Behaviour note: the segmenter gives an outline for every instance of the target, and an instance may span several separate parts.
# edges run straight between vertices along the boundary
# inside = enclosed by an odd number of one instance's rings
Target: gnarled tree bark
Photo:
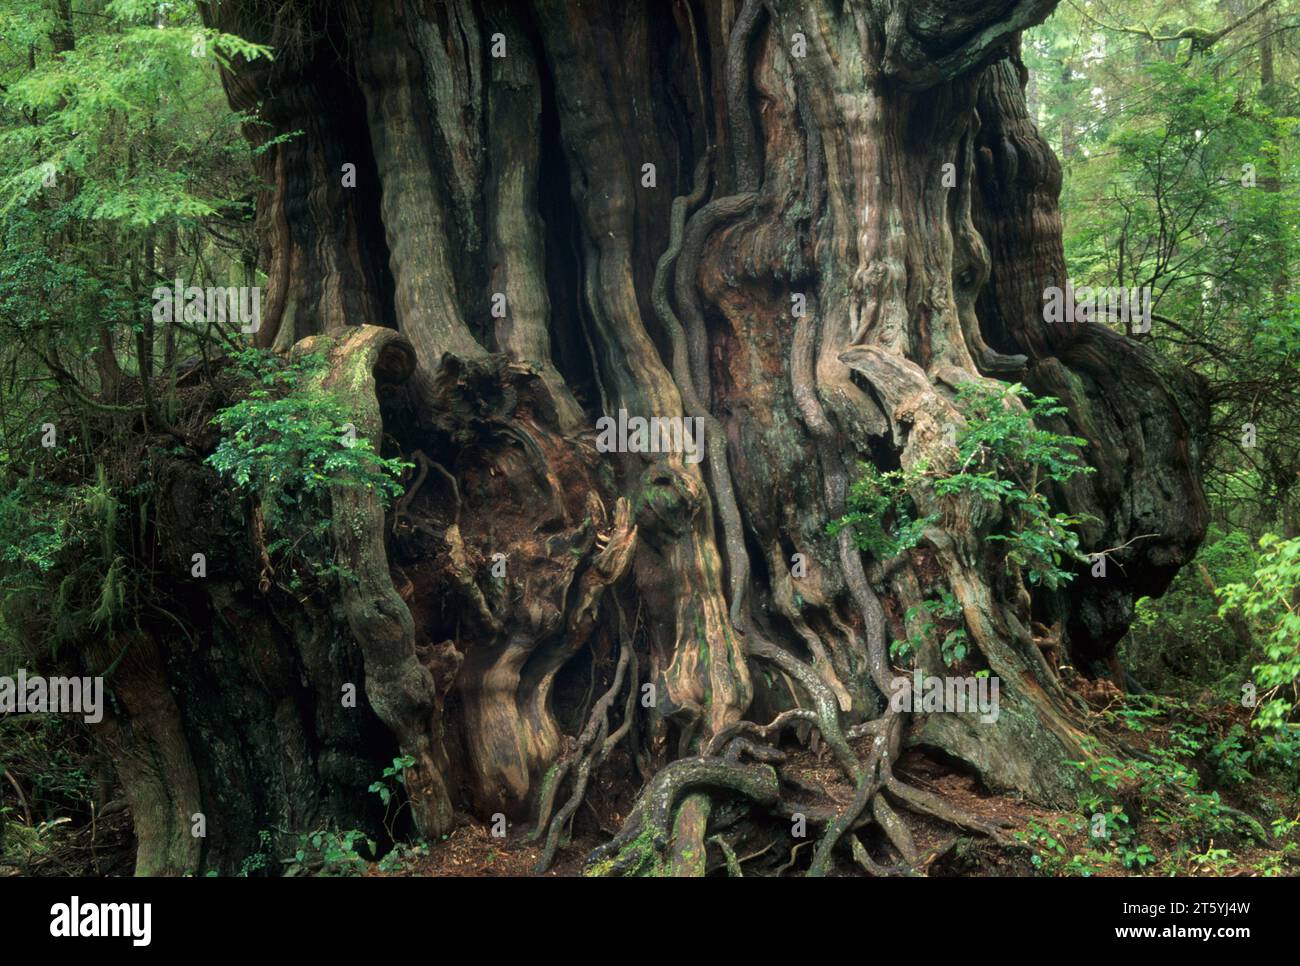
[[[905,747],[921,743],[967,763],[989,787],[1062,803],[1074,793],[1065,759],[1082,757],[1079,705],[1038,652],[1030,621],[1064,622],[1065,645],[1083,670],[1110,660],[1137,595],[1158,593],[1194,550],[1206,525],[1197,467],[1206,413],[1193,380],[1102,325],[1051,327],[1042,320],[1043,289],[1065,282],[1057,199],[1061,170],[1025,112],[1018,31],[1047,17],[1053,0],[976,5],[946,0],[627,1],[289,1],[272,18],[265,4],[227,0],[206,10],[211,23],[282,50],[274,63],[236,64],[226,78],[232,104],[258,112],[257,138],[300,131],[262,156],[269,188],[258,202],[270,301],[258,344],[330,351],[329,383],[352,403],[359,432],[395,447],[417,465],[408,493],[386,517],[371,495],[334,495],[335,550],[352,572],[333,605],[286,617],[236,574],[193,596],[214,614],[256,613],[284,658],[300,664],[319,739],[341,719],[330,689],[363,665],[366,701],[341,732],[352,782],[377,724],[418,763],[407,789],[420,833],[444,835],[460,810],[540,819],[552,854],[590,774],[622,740],[655,772],[621,834],[592,859],[594,872],[700,872],[735,855],[710,836],[744,809],[777,827],[796,811],[823,830],[809,871],[864,853],[855,830],[874,823],[904,867],[921,861],[897,808],[996,835],[996,830],[900,780],[893,767]],[[884,568],[825,525],[843,514],[856,465],[951,467],[957,385],[1017,379],[1069,406],[1060,426],[1090,441],[1084,457],[1099,471],[1055,495],[1069,511],[1094,514],[1084,550],[1124,546],[1105,581],[1081,574],[1064,594],[1019,596],[1002,576],[985,540],[1001,522],[979,501],[912,494],[937,520],[918,552]],[[973,663],[1001,679],[1000,717],[896,712],[888,642],[907,634],[900,615],[936,580],[955,594],[974,647]],[[772,740],[814,727],[857,792],[847,810],[801,809]],[[701,419],[704,453],[599,453],[593,425],[619,415]],[[271,699],[239,712],[193,693],[177,707],[191,745],[238,731],[238,715],[275,715]],[[587,711],[560,685],[584,647],[617,669],[617,686]],[[245,809],[243,829],[272,818],[301,829],[311,792]],[[220,798],[221,776],[196,755],[200,798]],[[339,759],[314,750],[306,767],[324,784]],[[246,753],[282,763],[294,750],[261,742]],[[227,867],[235,848],[209,848],[194,864]],[[316,802],[311,820],[357,812]]]

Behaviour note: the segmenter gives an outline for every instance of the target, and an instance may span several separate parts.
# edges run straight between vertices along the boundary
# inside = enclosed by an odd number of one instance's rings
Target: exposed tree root
[[[937,795],[902,783],[891,774],[886,780],[885,789],[887,793],[916,812],[940,819],[956,827],[988,836],[1000,842],[1005,842],[1005,838],[998,825],[984,820],[946,803]],[[1004,828],[1011,823],[1002,823]]]
[[[798,819],[822,830],[807,875],[826,876],[834,868],[834,856],[846,837],[858,864],[871,875],[914,875],[935,859],[936,855],[919,851],[905,822],[890,803],[889,799],[913,812],[939,819],[960,829],[986,835],[1005,845],[1009,842],[996,825],[962,811],[930,793],[905,784],[892,773],[901,740],[903,715],[890,709],[882,717],[853,729],[858,735],[874,734],[866,760],[862,763],[845,741],[844,772],[855,781],[855,794],[848,806],[837,812],[805,806],[782,797],[780,768],[786,756],[776,747],[759,743],[746,736],[773,738],[797,723],[814,723],[820,729],[827,720],[836,731],[840,729],[832,703],[829,716],[806,709],[788,709],[766,725],[740,721],[717,735],[706,746],[707,755],[671,762],[646,786],[619,834],[587,856],[588,875],[668,874],[677,870],[670,856],[677,802],[699,788],[721,789],[739,794],[773,814]],[[878,826],[901,860],[893,867],[881,867],[870,858],[853,832],[871,822]],[[787,654],[777,660],[802,681],[817,681],[806,665]],[[729,846],[721,851],[730,875],[737,874],[734,851]],[[742,757],[753,759],[759,764],[742,765]],[[706,840],[719,845],[718,835]],[[822,708],[826,709],[827,696],[822,694]]]
[[[772,806],[779,800],[779,782],[776,770],[767,764],[746,765],[721,759],[697,757],[675,760],[659,772],[645,790],[620,834],[588,856],[587,863],[589,875],[619,875],[640,874],[650,870],[662,870],[667,864],[666,854],[671,844],[675,806],[680,798],[689,791],[702,788],[724,789],[745,796],[759,806]]]
[[[850,831],[858,821],[883,781],[880,769],[882,752],[885,741],[882,735],[873,740],[872,749],[865,766],[860,772],[853,800],[840,816],[830,823],[816,847],[808,874],[812,878],[826,875],[831,870],[832,854],[842,837]]]
[[[922,874],[914,865],[905,863],[886,866],[882,866],[872,858],[866,848],[857,837],[853,836],[850,840],[854,861],[871,877],[913,877]],[[918,864],[926,865],[938,856],[933,852]]]
[[[543,852],[536,865],[536,870],[541,873],[550,867],[558,850],[567,836],[569,822],[584,798],[592,773],[631,729],[635,707],[638,676],[638,662],[629,637],[622,626],[622,614],[620,609],[620,652],[612,684],[593,707],[587,724],[572,750],[561,758],[546,775],[540,797],[539,813],[536,826],[530,837],[535,840],[545,832],[546,840]],[[630,680],[621,724],[610,734],[609,712],[623,686],[625,674]],[[571,795],[552,817],[555,798],[564,779],[577,764]]]
[[[782,712],[769,724],[764,726],[751,721],[739,721],[720,732],[711,739],[705,750],[705,756],[715,756],[733,740],[739,741],[741,733],[749,733],[765,738],[778,735],[785,728],[801,722],[816,722],[820,720],[816,712],[806,709],[795,708]]]

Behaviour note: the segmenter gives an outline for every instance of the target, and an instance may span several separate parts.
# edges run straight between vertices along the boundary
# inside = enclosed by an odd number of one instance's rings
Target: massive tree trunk
[[[899,779],[893,766],[906,745],[926,745],[971,767],[988,787],[1057,803],[1073,800],[1070,758],[1082,758],[1080,704],[1043,657],[1031,623],[1058,624],[1081,670],[1109,662],[1137,595],[1159,592],[1200,541],[1206,516],[1197,466],[1206,413],[1188,376],[1162,368],[1144,348],[1099,325],[1052,327],[1042,320],[1043,289],[1064,283],[1056,161],[1025,112],[1018,32],[1048,16],[1053,0],[968,4],[945,0],[675,0],[470,0],[258,3],[226,0],[205,11],[213,24],[278,48],[274,63],[237,64],[226,77],[231,103],[261,116],[250,138],[300,132],[259,156],[268,187],[258,205],[270,299],[258,343],[329,352],[329,383],[355,406],[357,429],[418,465],[406,494],[387,515],[372,497],[336,493],[334,549],[349,571],[335,596],[304,603],[258,591],[257,568],[235,552],[189,595],[214,628],[197,647],[162,641],[122,668],[117,729],[181,777],[167,788],[209,819],[203,854],[164,841],[190,830],[141,810],[142,868],[231,867],[256,830],[365,821],[364,785],[397,749],[417,760],[407,789],[419,833],[444,835],[461,811],[534,823],[553,853],[594,770],[624,741],[648,782],[622,833],[596,856],[595,870],[701,872],[723,860],[711,832],[722,825],[788,837],[792,812],[821,827],[811,872],[852,851],[878,869],[850,836],[871,822],[904,864],[918,860],[899,808],[990,833],[992,829]],[[1055,495],[1070,511],[1092,513],[1085,551],[1117,547],[1107,579],[1082,571],[1066,593],[1022,595],[1004,579],[985,539],[1000,522],[973,498],[939,500],[920,485],[912,497],[940,517],[918,550],[884,566],[858,550],[849,531],[829,536],[861,459],[885,468],[953,464],[954,388],[975,380],[1018,380],[1063,400],[1098,472]],[[968,663],[1001,679],[1001,714],[993,724],[970,714],[906,714],[891,707],[890,641],[907,635],[902,614],[936,585],[955,594],[974,648]],[[801,807],[776,752],[753,738],[815,731],[856,791],[847,807]],[[234,506],[196,514],[213,479],[192,474],[165,481],[161,500],[176,516],[160,537],[178,567],[198,548],[237,542]],[[704,454],[601,452],[594,425],[619,415],[700,418]],[[157,798],[157,773],[121,770],[134,799]],[[358,709],[340,707],[339,690],[352,680],[364,691]],[[137,701],[169,680],[175,698]]]

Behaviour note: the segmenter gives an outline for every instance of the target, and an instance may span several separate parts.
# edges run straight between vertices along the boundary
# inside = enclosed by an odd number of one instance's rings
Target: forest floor
[[[1094,732],[1125,750],[1122,759],[1101,755],[1081,769],[1092,788],[1074,809],[1047,809],[1013,796],[990,793],[971,773],[914,748],[905,753],[895,770],[906,782],[1007,830],[1001,842],[956,831],[939,821],[902,812],[922,859],[920,871],[933,876],[1090,876],[1169,875],[1215,876],[1300,875],[1300,795],[1292,772],[1250,767],[1261,761],[1246,710],[1204,699],[1127,699],[1111,688],[1089,694]],[[574,823],[573,840],[544,874],[535,870],[544,843],[529,841],[530,823],[511,825],[504,837],[492,836],[489,825],[469,819],[437,843],[402,846],[377,863],[351,853],[314,873],[377,876],[581,876],[586,855],[618,832],[633,801],[633,782],[614,777],[632,772],[631,763],[615,755],[594,781]],[[30,835],[36,844],[19,864],[0,862],[0,874],[119,876],[131,874],[135,845],[129,811],[120,801],[92,821],[62,819],[42,824],[39,836],[11,821],[9,834]],[[838,811],[849,804],[854,791],[828,755],[792,745],[781,770],[800,789],[809,806]],[[810,829],[807,837],[785,845],[793,874],[807,866],[818,831]],[[859,834],[882,863],[891,859],[870,829]],[[848,860],[839,864],[840,875],[861,875]],[[254,875],[273,866],[270,861],[249,865]]]
[[[1098,730],[1148,759],[1105,759],[1086,770],[1098,794],[1081,797],[1080,808],[1048,809],[1012,796],[989,793],[972,774],[914,749],[904,754],[895,771],[910,785],[929,791],[967,812],[1007,828],[1003,843],[958,833],[938,820],[904,814],[917,848],[925,857],[922,872],[944,876],[1107,876],[1152,875],[1217,876],[1300,876],[1300,792],[1283,777],[1224,772],[1239,733],[1249,737],[1249,712],[1219,703],[1127,701],[1112,688],[1089,694]],[[526,826],[497,839],[479,822],[458,829],[444,840],[382,872],[374,866],[369,874],[411,876],[532,876],[542,846],[528,840]],[[575,838],[545,876],[581,875],[585,854],[617,832],[624,818],[616,791],[606,786],[592,795],[575,830]],[[782,772],[810,792],[810,804],[846,807],[854,791],[828,756],[799,748],[790,752]],[[790,845],[796,869],[807,863],[815,836]],[[839,866],[842,874],[860,874],[846,861]]]

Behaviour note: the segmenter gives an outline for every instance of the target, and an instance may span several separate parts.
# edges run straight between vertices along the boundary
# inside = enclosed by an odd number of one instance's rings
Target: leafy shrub
[[[1029,582],[1053,589],[1074,578],[1067,564],[1084,559],[1079,550],[1079,537],[1073,528],[1085,521],[1077,516],[1052,512],[1045,489],[1049,483],[1063,483],[1079,472],[1091,472],[1074,451],[1087,441],[1039,428],[1034,421],[1054,418],[1067,411],[1051,397],[1037,398],[1020,384],[992,388],[974,382],[960,385],[955,404],[966,421],[956,438],[960,470],[946,475],[922,465],[882,473],[870,464],[863,464],[863,474],[850,489],[847,514],[827,525],[832,536],[851,527],[858,547],[883,561],[920,543],[925,529],[936,521],[934,514],[918,518],[911,491],[927,482],[938,496],[972,495],[998,505],[1006,516],[1005,532],[993,534],[987,539],[1004,544],[1006,564],[1020,569]]]
[[[249,348],[238,356],[238,364],[253,386],[246,397],[219,412],[213,420],[225,436],[207,462],[241,488],[257,496],[268,525],[275,526],[305,507],[318,509],[317,501],[333,486],[370,487],[387,498],[401,493],[397,479],[406,464],[377,455],[368,439],[355,438],[344,403],[333,395],[307,385],[325,363],[318,355],[283,364],[271,353]]]
[[[1054,589],[1074,578],[1066,564],[1084,559],[1079,550],[1079,537],[1073,528],[1086,521],[1082,517],[1052,512],[1045,489],[1049,483],[1064,483],[1079,472],[1091,472],[1074,450],[1087,444],[1084,439],[1041,429],[1035,422],[1052,419],[1068,412],[1051,397],[1038,398],[1018,383],[994,389],[973,381],[959,387],[955,405],[966,420],[956,439],[961,470],[934,481],[935,492],[940,495],[973,494],[1001,506],[1007,517],[1006,532],[990,535],[989,540],[1005,544],[1007,565],[1020,568],[1029,583]]]
[[[269,558],[287,561],[288,578],[278,578],[287,589],[297,592],[304,586],[303,571],[320,580],[346,575],[334,564],[328,547],[332,513],[328,495],[333,488],[371,489],[383,503],[402,492],[397,478],[408,464],[376,454],[369,440],[357,437],[344,402],[312,384],[325,362],[319,355],[286,362],[264,350],[246,349],[236,359],[251,388],[236,404],[220,411],[212,421],[223,431],[222,441],[206,462],[251,497],[255,517],[263,517],[271,537],[265,548]]]
[[[837,535],[845,528],[852,528],[855,543],[859,549],[870,553],[878,559],[885,560],[919,544],[925,528],[938,520],[935,516],[915,517],[915,508],[909,492],[920,478],[921,473],[897,470],[881,472],[871,463],[860,463],[863,475],[851,486],[847,500],[849,512],[828,525],[828,534]]]
[[[967,655],[969,643],[968,635],[961,625],[962,611],[960,604],[952,593],[942,589],[937,597],[926,599],[906,611],[905,620],[909,624],[918,617],[922,621],[905,640],[891,642],[891,655],[897,660],[904,660],[922,645],[923,641],[939,630],[944,631],[940,644],[941,658],[950,666],[960,663]]]
[[[414,766],[416,759],[408,754],[393,758],[391,765],[384,768],[380,779],[374,782],[368,787],[368,791],[378,795],[385,807],[385,827],[391,838],[395,837],[393,831],[393,824],[405,803],[400,804],[390,819],[390,811],[400,789],[404,789],[406,784],[406,770]]]
[[[1222,836],[1246,836],[1264,840],[1264,829],[1250,818],[1225,806],[1218,792],[1203,790],[1198,773],[1183,761],[1203,752],[1203,728],[1172,730],[1170,747],[1149,749],[1151,760],[1123,759],[1101,755],[1071,764],[1085,775],[1091,788],[1079,796],[1080,809],[1097,825],[1099,816],[1104,820],[1104,828],[1093,828],[1098,837],[1114,844],[1125,868],[1144,867],[1151,857],[1151,850],[1137,843],[1135,823],[1139,819],[1158,825],[1177,825],[1188,847],[1208,846]],[[1095,741],[1087,739],[1084,746],[1095,749]]]
[[[368,869],[369,860],[359,852],[359,846],[365,846],[372,856],[377,852],[377,844],[363,832],[355,829],[343,831],[331,829],[320,829],[299,836],[299,847],[286,871],[289,876],[306,872],[325,877],[359,876]]]
[[[1220,589],[1223,603],[1220,609],[1221,617],[1235,607],[1261,627],[1263,639],[1263,659],[1253,667],[1257,685],[1262,689],[1254,721],[1258,728],[1275,731],[1300,731],[1294,720],[1300,701],[1300,608],[1296,595],[1300,587],[1300,538],[1285,540],[1267,533],[1259,541],[1261,555],[1251,583],[1234,583]]]
[[[1135,601],[1135,619],[1120,646],[1120,659],[1147,688],[1172,691],[1181,685],[1213,685],[1216,695],[1224,701],[1238,701],[1249,657],[1229,623],[1220,616],[1220,603],[1208,588],[1251,579],[1258,557],[1250,537],[1242,531],[1225,531],[1220,525],[1212,525],[1193,562],[1182,568],[1166,592],[1158,599],[1143,597]]]

